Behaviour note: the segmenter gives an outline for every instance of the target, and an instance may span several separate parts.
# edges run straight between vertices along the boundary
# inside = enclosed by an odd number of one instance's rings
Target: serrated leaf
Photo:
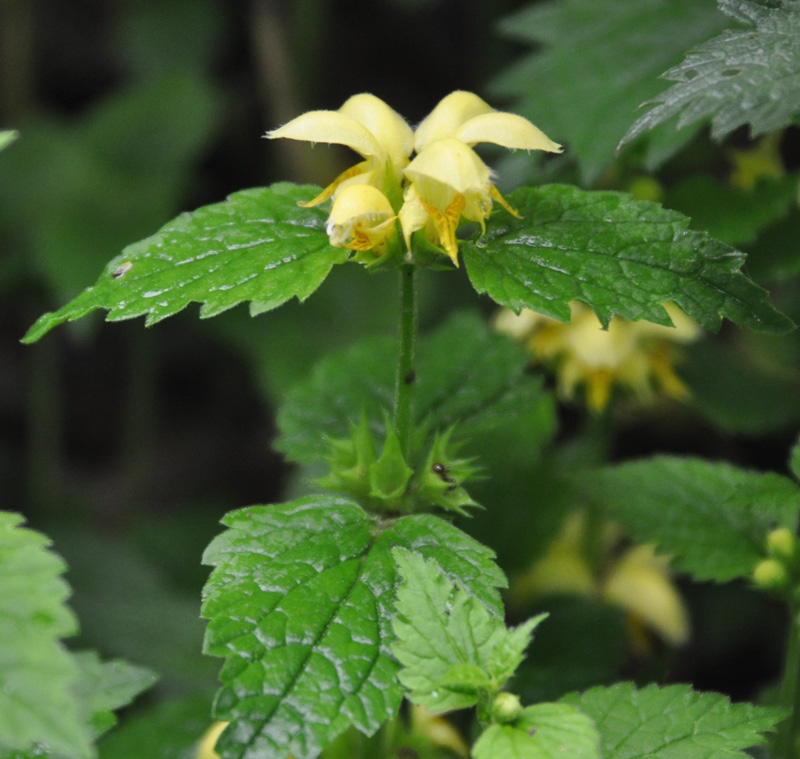
[[[469,277],[477,291],[518,312],[523,306],[563,321],[570,320],[569,300],[579,300],[593,308],[605,325],[615,313],[630,320],[644,319],[660,324],[671,324],[661,304],[670,300],[707,329],[718,330],[723,316],[738,324],[768,331],[788,331],[791,321],[768,305],[765,292],[739,272],[745,255],[701,233],[688,229],[689,218],[651,202],[635,200],[623,193],[583,191],[568,185],[552,185],[539,188],[521,188],[509,197],[522,216],[519,220],[502,211],[492,215],[484,236],[461,246]]]
[[[660,552],[674,555],[676,565],[700,580],[723,582],[749,575],[758,561],[764,558],[766,534],[776,526],[796,529],[800,507],[800,487],[788,478],[775,474],[746,471],[727,464],[695,459],[663,456],[599,470],[587,476],[585,486],[590,497],[623,523],[638,542],[655,542]]]
[[[523,348],[507,337],[492,332],[480,317],[472,313],[461,313],[452,317],[434,333],[419,341],[414,412],[417,421],[429,420],[433,428],[444,429],[457,422],[459,434],[468,435],[505,419],[516,418],[539,404],[542,398],[540,379],[524,373],[530,357]],[[281,435],[274,446],[296,461],[307,462],[321,458],[327,451],[326,437],[347,437],[355,409],[364,409],[377,440],[384,438],[384,410],[393,407],[396,341],[390,338],[371,338],[319,362],[310,379],[293,387],[277,414]]]
[[[398,564],[403,581],[397,590],[396,613],[392,623],[397,640],[392,646],[393,653],[403,666],[398,678],[410,692],[409,699],[435,713],[470,707],[477,703],[482,689],[492,693],[498,691],[517,668],[530,641],[533,630],[546,615],[541,615],[509,631],[501,618],[492,615],[483,605],[447,576],[434,559],[426,560],[423,556],[396,547],[392,553]]]
[[[762,733],[771,730],[784,715],[781,709],[754,706],[746,703],[732,704],[727,697],[719,694],[697,692],[684,685],[676,685],[659,688],[654,684],[638,691],[632,683],[621,683],[608,688],[598,687],[581,694],[570,694],[562,699],[593,719],[600,733],[603,755],[619,759],[632,759],[645,756],[649,759],[707,759],[712,756],[744,759],[743,749],[763,743]]]
[[[397,710],[403,694],[397,679],[398,666],[389,649],[397,574],[390,548],[401,545],[425,556],[434,556],[451,578],[459,582],[498,616],[502,608],[497,588],[506,582],[488,550],[446,522],[429,515],[415,515],[383,521],[364,512],[355,502],[343,497],[321,495],[275,506],[255,506],[230,513],[223,521],[229,528],[210,544],[202,560],[215,567],[204,591],[203,616],[209,619],[205,643],[205,653],[226,658],[215,708],[217,718],[235,721],[216,745],[224,759],[283,759],[290,753],[297,759],[311,759],[350,724],[369,735]]]
[[[202,303],[201,317],[211,317],[248,300],[251,314],[255,315],[274,308],[294,297],[303,300],[316,290],[334,265],[347,259],[347,251],[330,247],[325,229],[325,211],[318,208],[299,208],[296,201],[313,198],[314,188],[281,182],[267,188],[256,188],[232,194],[226,201],[183,214],[165,226],[153,236],[129,246],[108,264],[98,282],[56,312],[43,315],[25,335],[22,342],[33,343],[58,324],[80,318],[98,309],[108,310],[107,321],[117,321],[147,314],[146,324],[151,325],[180,311],[192,302]]]
[[[8,749],[25,751],[34,743],[46,743],[55,751],[77,759],[93,756],[88,733],[80,716],[72,689],[78,677],[76,665],[58,639],[76,633],[76,621],[64,603],[70,591],[60,576],[66,568],[64,562],[47,548],[51,543],[45,536],[21,526],[22,516],[0,511],[0,667],[0,746]]]
[[[598,732],[591,718],[575,708],[562,703],[542,703],[524,709],[519,719],[512,725],[490,725],[479,737],[472,750],[473,759],[561,759],[566,756],[572,759],[593,759],[600,756]]]
[[[138,694],[152,686],[159,679],[155,673],[145,668],[135,666],[122,660],[101,661],[97,653],[92,651],[74,653],[74,659],[79,669],[79,678],[73,689],[85,719],[92,729],[95,740],[118,722],[112,711],[131,703]]]
[[[712,137],[720,140],[740,126],[749,124],[752,137],[791,125],[800,110],[800,50],[796,42],[800,34],[800,2],[796,0],[778,0],[774,3],[766,3],[761,0],[719,0],[720,10],[750,28],[724,30],[721,34],[689,51],[684,60],[663,74],[663,78],[676,83],[644,105],[655,106],[634,122],[620,143],[620,148],[642,133],[677,116],[677,129],[710,117]]]
[[[496,94],[517,99],[511,109],[527,117],[557,141],[566,144],[566,157],[577,157],[584,183],[592,183],[613,160],[616,146],[634,118],[636,107],[659,92],[658,74],[679,61],[688,46],[702,42],[725,27],[726,20],[712,0],[640,0],[620,3],[615,0],[560,0],[556,2],[539,2],[502,21],[500,28],[507,35],[542,45],[540,49],[524,58],[494,80],[490,87]],[[692,135],[688,129],[677,135],[671,127],[657,132],[660,144],[653,144],[645,163],[652,169],[682,146]]]

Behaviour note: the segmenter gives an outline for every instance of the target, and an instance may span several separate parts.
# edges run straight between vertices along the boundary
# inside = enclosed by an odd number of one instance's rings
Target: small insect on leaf
[[[112,272],[111,276],[116,279],[123,277],[133,266],[132,262],[126,261],[120,265]]]

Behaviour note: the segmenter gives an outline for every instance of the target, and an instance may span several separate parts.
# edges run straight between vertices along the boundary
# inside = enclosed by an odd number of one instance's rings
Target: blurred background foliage
[[[159,671],[161,683],[104,743],[103,756],[182,757],[207,723],[217,664],[200,654],[199,594],[207,572],[198,562],[223,513],[247,503],[267,503],[308,487],[271,449],[276,404],[322,355],[365,335],[392,332],[396,317],[395,281],[352,266],[338,268],[314,297],[252,320],[242,307],[203,323],[187,312],[146,332],[141,323],[109,325],[94,317],[58,330],[38,344],[23,348],[17,341],[36,317],[63,304],[95,279],[106,260],[184,210],[221,199],[234,190],[285,179],[326,184],[349,158],[337,149],[261,141],[264,132],[308,109],[336,108],[354,92],[372,91],[416,124],[446,92],[472,89],[498,107],[522,113],[567,148],[554,160],[520,154],[494,160],[503,192],[521,183],[564,181],[591,188],[623,189],[693,216],[693,225],[749,252],[748,274],[772,291],[775,304],[799,321],[800,238],[797,234],[800,139],[796,126],[752,141],[744,129],[716,144],[702,123],[679,131],[665,124],[614,154],[640,104],[666,87],[656,76],[680,61],[686,50],[732,24],[710,0],[497,0],[233,0],[87,0],[77,4],[46,0],[7,0],[0,5],[0,127],[19,129],[21,138],[0,155],[0,475],[5,509],[22,511],[68,561],[83,643]],[[600,461],[664,451],[698,454],[781,473],[800,420],[800,338],[767,336],[728,327],[688,348],[678,371],[693,394],[688,404],[618,397],[601,418],[551,395],[529,420],[482,436],[483,464],[492,475],[473,495],[489,508],[460,524],[494,549],[511,577],[542,555],[580,501],[572,485],[575,473]],[[653,637],[645,650],[632,646],[623,612],[588,596],[541,600],[553,614],[541,631],[520,679],[524,700],[555,697],[567,690],[628,677],[685,680],[752,699],[768,684],[780,661],[782,619],[771,605],[742,586],[684,586],[695,630],[687,646],[673,650]],[[431,272],[422,281],[422,326],[428,330],[456,308],[491,310],[486,299],[477,302],[462,273]],[[531,604],[510,613],[529,616]]]

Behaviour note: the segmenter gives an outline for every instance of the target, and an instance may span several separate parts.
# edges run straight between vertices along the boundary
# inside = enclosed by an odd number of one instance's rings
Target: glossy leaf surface
[[[605,325],[615,313],[630,320],[644,319],[661,324],[671,324],[660,303],[671,301],[707,329],[718,330],[722,317],[744,326],[775,332],[790,330],[791,321],[768,305],[765,292],[740,273],[744,254],[699,232],[688,230],[689,218],[654,203],[635,200],[621,192],[587,192],[568,185],[551,185],[538,188],[521,188],[509,197],[523,218],[517,219],[502,211],[496,211],[488,222],[486,235],[461,247],[468,274],[477,291],[518,312],[523,306],[566,322],[570,319],[569,300],[578,299],[593,308]]]
[[[689,51],[682,62],[665,73],[662,77],[676,83],[646,104],[654,106],[633,124],[622,140],[622,144],[678,115],[678,129],[710,117],[712,137],[720,140],[739,127],[748,123],[752,137],[791,125],[800,110],[800,49],[796,43],[800,32],[800,2],[793,0],[770,2],[763,0],[719,0],[720,9],[735,21],[747,25],[746,29],[726,29],[721,34]]]
[[[297,759],[310,759],[351,724],[371,735],[398,707],[403,693],[397,678],[398,666],[389,649],[397,572],[391,549],[397,545],[426,556],[436,556],[444,571],[496,614],[502,613],[498,589],[506,581],[492,560],[492,552],[436,516],[418,515],[382,521],[364,512],[354,501],[333,495],[319,495],[280,505],[252,507],[233,512],[223,520],[229,528],[209,545],[203,561],[215,567],[205,589],[202,613],[209,621],[205,643],[206,653],[226,658],[215,708],[217,718],[234,721],[216,746],[223,758],[284,759],[290,753]]]
[[[297,201],[313,198],[314,188],[283,183],[267,188],[256,188],[235,193],[227,200],[179,216],[151,237],[129,246],[108,264],[98,282],[58,311],[41,316],[22,340],[32,343],[60,323],[80,318],[98,309],[108,310],[107,320],[116,321],[147,315],[146,325],[151,325],[180,311],[192,302],[202,303],[200,317],[211,317],[248,300],[253,316],[279,306],[293,297],[303,300],[316,290],[334,265],[347,259],[347,251],[330,247],[325,229],[326,210],[298,207]]]

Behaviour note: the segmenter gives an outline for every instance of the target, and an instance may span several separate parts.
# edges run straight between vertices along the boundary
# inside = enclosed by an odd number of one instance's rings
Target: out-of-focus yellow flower
[[[269,139],[283,138],[317,143],[340,144],[351,148],[365,159],[341,174],[314,199],[301,205],[313,206],[325,201],[351,184],[369,184],[387,193],[386,182],[397,182],[400,171],[408,164],[414,142],[413,132],[403,118],[382,100],[367,92],[350,97],[337,111],[311,111],[301,115],[279,128],[266,133]]]
[[[441,716],[433,714],[420,706],[414,705],[411,710],[411,732],[423,737],[428,741],[438,746],[449,749],[457,755],[466,759],[469,755],[469,749],[457,729],[447,720]]]
[[[491,172],[471,147],[478,143],[488,142],[512,149],[538,150],[561,152],[562,148],[526,119],[517,115],[497,111],[471,92],[456,91],[445,97],[417,128],[414,135],[414,148],[417,154],[403,172],[411,184],[406,189],[400,220],[407,245],[410,249],[410,237],[416,230],[424,228],[428,240],[443,248],[454,264],[458,267],[456,229],[461,217],[480,223],[482,228],[495,200],[513,214],[517,215],[491,181]]]
[[[220,759],[218,754],[215,750],[216,743],[222,733],[229,723],[222,721],[216,721],[207,729],[201,738],[196,755],[196,759]]]
[[[620,317],[614,317],[605,331],[594,312],[582,303],[573,300],[571,306],[571,320],[568,324],[524,309],[519,316],[508,310],[502,310],[496,320],[496,328],[510,334],[525,344],[534,354],[536,359],[555,366],[559,391],[567,400],[575,397],[578,386],[584,386],[587,405],[594,411],[601,411],[608,404],[614,384],[626,387],[643,400],[650,400],[656,392],[678,399],[686,399],[689,391],[674,371],[673,364],[677,356],[675,345],[688,343],[699,337],[701,328],[672,303],[663,304],[675,327],[666,327],[645,321],[630,322]]]
[[[590,528],[585,512],[577,512],[567,519],[561,532],[551,545],[546,554],[526,571],[512,580],[509,600],[518,605],[534,597],[552,595],[575,595],[599,599],[624,609],[632,623],[632,631],[636,632],[636,625],[645,625],[670,644],[676,646],[685,643],[689,635],[688,615],[682,600],[671,579],[667,558],[656,554],[652,546],[646,545],[631,546],[618,555],[616,548],[624,536],[619,527],[607,521],[598,526],[592,524],[591,529],[600,531],[591,537],[599,542],[597,568],[593,569],[585,555],[586,530]],[[642,647],[642,641],[635,637],[633,642]]]

